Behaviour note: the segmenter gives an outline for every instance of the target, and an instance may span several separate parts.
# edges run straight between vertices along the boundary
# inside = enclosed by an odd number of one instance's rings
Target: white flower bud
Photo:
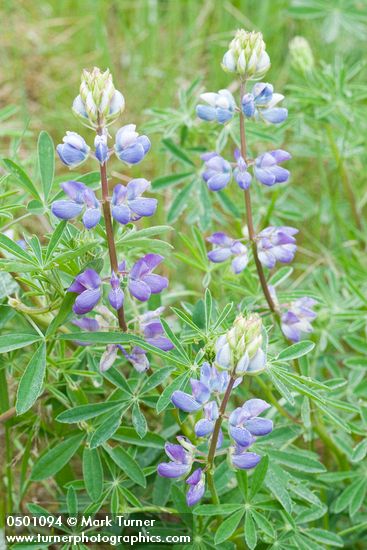
[[[125,105],[124,96],[114,88],[112,77],[109,71],[101,72],[99,68],[95,67],[92,71],[83,70],[80,89],[80,95],[74,100],[73,107],[73,112],[86,124],[95,127],[100,126],[104,126],[112,122],[123,112]]]
[[[256,80],[262,78],[270,67],[270,60],[268,55],[265,50],[265,45],[261,33],[253,32],[248,32],[243,29],[237,31],[235,37],[230,44],[229,49],[225,54],[223,58],[222,65],[223,69],[228,72],[235,72],[245,79],[251,79]]]

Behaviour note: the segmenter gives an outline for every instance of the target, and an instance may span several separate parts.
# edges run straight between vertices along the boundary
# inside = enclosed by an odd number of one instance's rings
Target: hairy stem
[[[278,315],[276,306],[272,298],[268,287],[263,269],[257,253],[256,236],[253,219],[252,211],[250,189],[245,189],[244,193],[246,210],[246,214],[248,231],[254,257],[256,267],[262,290],[270,310],[275,314]],[[245,128],[245,118],[241,109],[240,111],[240,131],[241,151],[241,155],[245,161],[247,157],[246,133]],[[240,98],[241,100],[245,92],[245,81],[241,81],[240,90]]]
[[[103,212],[105,223],[106,233],[111,269],[116,274],[118,274],[118,262],[114,237],[109,196],[107,172],[107,164],[106,162],[100,165],[100,168],[102,195]],[[120,328],[125,332],[127,331],[127,327],[125,319],[124,310],[123,306],[117,311],[117,315]],[[97,132],[101,135],[102,129]]]
[[[207,463],[207,472],[208,484],[212,497],[213,503],[218,505],[219,501],[218,496],[216,491],[214,482],[213,478],[214,472],[214,461],[218,440],[223,419],[229,399],[235,381],[235,377],[233,373],[232,373],[226,390],[221,404],[219,410],[219,414],[218,418],[215,423],[208,454]]]

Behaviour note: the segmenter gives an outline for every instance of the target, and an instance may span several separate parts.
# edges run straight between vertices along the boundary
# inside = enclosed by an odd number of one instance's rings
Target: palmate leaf
[[[143,472],[141,468],[137,462],[121,447],[111,447],[104,443],[103,447],[104,449],[116,465],[131,479],[141,487],[146,487],[146,480]]]

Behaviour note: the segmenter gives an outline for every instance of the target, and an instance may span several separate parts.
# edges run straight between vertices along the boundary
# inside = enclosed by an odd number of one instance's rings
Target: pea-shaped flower
[[[273,428],[273,424],[270,419],[258,417],[259,415],[270,407],[270,405],[261,399],[250,399],[241,407],[236,408],[231,414],[229,418],[229,433],[236,443],[242,447],[248,447],[255,441],[255,437],[266,435],[271,432]]]
[[[157,200],[153,198],[145,198],[141,196],[150,186],[150,182],[143,178],[138,178],[130,181],[126,187],[121,184],[117,184],[114,188],[111,202],[112,206],[112,216],[120,223],[124,225],[132,221],[136,221],[145,216],[151,216],[155,213],[157,206]]]
[[[186,482],[189,486],[186,496],[186,501],[188,506],[193,506],[199,502],[204,495],[205,491],[205,475],[202,469],[198,467],[186,480]]]
[[[199,420],[195,425],[195,433],[197,437],[205,437],[213,433],[215,422],[219,418],[219,413],[217,403],[214,401],[210,401],[209,403],[205,404],[203,409],[204,413],[204,418]]]
[[[215,246],[213,248],[207,255],[210,261],[216,263],[220,263],[225,261],[232,257],[234,257],[232,261],[232,269],[235,274],[241,273],[246,267],[248,263],[248,256],[247,247],[240,242],[228,237],[224,232],[217,232],[206,239]]]
[[[248,452],[248,447],[243,447],[239,445],[230,448],[230,459],[233,466],[240,469],[245,469],[245,470],[254,468],[261,460],[261,456],[253,452]]]
[[[104,164],[109,157],[109,151],[107,143],[107,136],[105,135],[96,135],[94,142],[95,150],[95,156],[100,163],[100,164]]]
[[[97,225],[101,217],[101,213],[99,201],[97,200],[93,191],[80,182],[74,181],[62,182],[61,186],[64,191],[70,198],[70,200],[59,200],[54,202],[51,207],[52,213],[58,218],[66,220],[72,219],[78,216],[84,211],[82,219],[84,226],[88,229],[90,229]]]
[[[151,144],[149,138],[144,135],[140,136],[135,130],[137,126],[134,124],[128,124],[119,129],[116,135],[114,148],[117,156],[120,160],[130,164],[136,164],[140,162],[150,150]]]
[[[318,303],[313,298],[307,297],[302,297],[291,303],[289,308],[281,317],[281,329],[287,338],[294,342],[298,342],[301,338],[303,333],[311,333],[313,330],[311,323],[318,315],[311,309]]]
[[[140,301],[144,302],[150,298],[151,294],[155,294],[159,293],[168,286],[168,278],[153,273],[153,270],[165,259],[161,256],[156,254],[147,254],[135,263],[130,272],[129,281],[129,290],[132,295]]]
[[[62,144],[57,145],[56,150],[61,161],[68,167],[73,168],[79,165],[84,162],[87,158],[89,154],[90,148],[85,141],[84,138],[75,132],[67,131]]]
[[[120,280],[118,276],[113,272],[110,281],[111,289],[108,296],[109,301],[111,305],[114,309],[119,310],[123,306],[124,300],[124,294],[120,286]]]
[[[231,178],[231,166],[229,162],[215,152],[204,153],[201,157],[205,164],[205,170],[202,174],[202,178],[207,184],[209,189],[213,191],[218,191],[226,187],[229,182]]]
[[[157,469],[158,473],[161,477],[174,478],[178,478],[187,475],[190,471],[192,466],[193,458],[192,452],[188,451],[179,444],[165,443],[165,451],[167,455],[171,460],[167,463],[160,463]]]
[[[208,121],[216,121],[223,124],[231,120],[234,114],[236,105],[233,96],[229,90],[223,89],[216,93],[212,92],[200,94],[201,99],[207,103],[207,105],[199,104],[196,108],[197,115],[200,119]]]
[[[290,154],[283,150],[280,149],[265,153],[256,158],[254,170],[255,176],[259,182],[267,186],[272,186],[277,183],[281,183],[286,182],[289,178],[290,172],[282,167],[281,168],[278,164],[288,160],[292,157]]]
[[[248,189],[250,186],[252,178],[250,173],[247,170],[247,163],[241,155],[237,149],[235,152],[235,158],[237,162],[236,168],[234,170],[233,175],[235,180],[240,188],[244,190]]]
[[[270,269],[274,267],[277,261],[284,263],[288,263],[292,261],[297,249],[296,240],[293,235],[299,232],[297,229],[292,227],[286,226],[277,227],[269,226],[260,232],[257,236],[257,246],[258,256],[262,264]]]
[[[81,315],[91,312],[101,298],[101,280],[97,272],[89,268],[78,275],[68,289],[68,292],[73,292],[78,294],[73,306],[74,313]]]
[[[245,116],[249,118],[261,118],[269,123],[276,124],[282,123],[288,117],[288,111],[284,108],[278,107],[278,105],[284,98],[283,94],[273,93],[273,85],[266,83],[256,83],[252,89],[252,93],[248,93],[243,96],[241,103],[242,110]]]

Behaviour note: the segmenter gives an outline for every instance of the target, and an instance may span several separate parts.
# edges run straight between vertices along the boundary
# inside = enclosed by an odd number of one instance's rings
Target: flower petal
[[[101,296],[101,292],[99,288],[95,289],[89,289],[82,292],[76,299],[73,308],[74,313],[79,315],[83,315],[93,310],[94,306],[99,302]]]
[[[51,210],[54,215],[60,219],[67,220],[71,219],[77,216],[81,213],[83,209],[83,205],[77,203],[73,201],[65,200],[60,200],[54,202],[51,206]]]
[[[185,412],[193,412],[201,409],[202,405],[197,401],[190,395],[180,390],[177,390],[172,393],[171,400],[174,405]]]

